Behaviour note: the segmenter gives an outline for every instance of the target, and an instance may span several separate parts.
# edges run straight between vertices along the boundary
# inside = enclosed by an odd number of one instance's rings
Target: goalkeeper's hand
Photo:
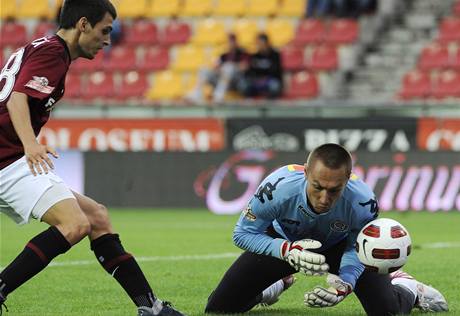
[[[281,258],[289,263],[293,268],[302,273],[308,275],[323,275],[328,271],[329,267],[324,256],[307,250],[310,249],[317,249],[321,247],[321,243],[318,241],[310,239],[305,239],[293,242],[285,241],[283,242],[280,249]]]
[[[319,286],[315,287],[312,291],[305,293],[304,300],[305,304],[310,307],[331,307],[336,305],[342,301],[346,296],[352,292],[352,286],[348,283],[344,281],[338,276],[333,274],[329,274],[327,278],[327,283],[331,286],[327,289]]]

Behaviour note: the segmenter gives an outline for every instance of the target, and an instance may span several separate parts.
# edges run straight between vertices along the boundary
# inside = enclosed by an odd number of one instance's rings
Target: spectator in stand
[[[212,95],[212,101],[215,103],[221,103],[224,99],[228,90],[231,89],[236,89],[236,84],[242,75],[242,70],[246,69],[249,57],[249,56],[243,48],[239,46],[236,35],[231,32],[228,36],[228,49],[225,53],[221,54],[214,68],[210,69],[204,68],[200,70],[197,82],[194,88],[186,97],[187,100],[194,103],[199,103],[204,101],[203,92],[203,88],[205,84],[211,84],[214,88]]]
[[[268,37],[265,33],[260,33],[257,37],[257,52],[249,57],[249,63],[242,79],[238,83],[238,91],[246,97],[263,96],[270,98],[276,98],[281,96],[283,88],[281,59],[279,53],[271,44]]]
[[[315,18],[313,17],[319,18],[327,16],[330,13],[331,9],[331,4],[332,4],[331,0],[309,0],[307,1],[306,2],[306,17],[309,18]]]

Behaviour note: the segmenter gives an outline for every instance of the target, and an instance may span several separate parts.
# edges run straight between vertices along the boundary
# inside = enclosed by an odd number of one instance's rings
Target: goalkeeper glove
[[[338,276],[333,274],[329,274],[327,278],[327,283],[331,286],[327,289],[319,286],[315,287],[312,291],[306,293],[304,297],[304,301],[307,306],[312,307],[331,307],[336,305],[342,301],[346,296],[352,292],[352,285],[344,281]]]
[[[329,267],[323,255],[308,251],[308,249],[317,249],[321,247],[321,243],[318,241],[310,239],[305,239],[293,242],[285,241],[283,242],[280,249],[281,258],[289,263],[296,270],[307,275],[323,275],[328,271]]]

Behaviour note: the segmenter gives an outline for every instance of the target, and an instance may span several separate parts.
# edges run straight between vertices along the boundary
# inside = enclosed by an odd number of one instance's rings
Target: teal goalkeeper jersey
[[[358,233],[364,225],[377,217],[378,213],[378,206],[373,192],[365,183],[356,176],[352,174],[341,196],[336,203],[328,212],[321,214],[315,213],[309,206],[306,193],[307,181],[304,175],[304,167],[299,165],[287,165],[276,170],[263,180],[256,193],[248,203],[247,209],[243,211],[236,225],[233,236],[233,240],[238,247],[252,252],[281,258],[280,249],[284,239],[270,237],[265,232],[271,224],[279,234],[289,241],[294,241],[307,238],[320,241],[322,245],[319,251],[327,250],[346,238],[346,248],[340,263],[339,276],[354,287],[364,268],[358,258],[354,247]]]

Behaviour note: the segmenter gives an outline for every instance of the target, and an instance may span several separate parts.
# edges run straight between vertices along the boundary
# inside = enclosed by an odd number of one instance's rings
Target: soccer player
[[[363,226],[378,216],[378,205],[373,193],[367,185],[351,173],[352,161],[350,153],[339,144],[324,144],[312,150],[305,165],[287,165],[271,173],[261,184],[236,224],[233,237],[234,243],[245,251],[231,266],[209,298],[205,313],[241,313],[249,310],[258,304],[270,305],[276,302],[280,294],[293,283],[293,273],[300,272],[307,275],[321,275],[329,273],[327,278],[330,288],[317,287],[305,294],[305,305],[312,307],[327,307],[336,305],[352,292],[356,294],[367,314],[374,316],[408,314],[414,306],[431,311],[447,311],[447,304],[443,296],[436,290],[399,271],[391,276],[365,271],[357,256],[354,247],[357,235]]]
[[[80,57],[91,59],[105,46],[109,45],[113,21],[116,17],[116,10],[109,0],[66,0],[61,11],[59,29],[55,35],[38,39],[19,49],[9,58],[0,75],[0,211],[10,216],[19,224],[27,223],[32,217],[45,222],[51,226],[30,240],[22,251],[0,274],[0,309],[9,294],[45,268],[52,259],[68,250],[86,236],[90,239],[92,250],[103,268],[117,280],[138,308],[138,315],[184,315],[156,297],[134,257],[124,249],[119,237],[112,228],[106,208],[90,198],[70,190],[59,177],[52,172],[53,164],[48,154],[58,158],[55,150],[37,142],[36,137],[48,119],[51,110],[63,95],[66,73],[71,62]]]

